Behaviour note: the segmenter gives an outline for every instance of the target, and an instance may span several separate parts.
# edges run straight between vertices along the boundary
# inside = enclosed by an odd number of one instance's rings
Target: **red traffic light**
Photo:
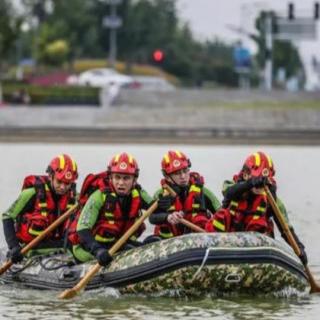
[[[162,50],[158,49],[154,51],[153,54],[153,60],[156,62],[162,62],[164,58],[164,52]]]

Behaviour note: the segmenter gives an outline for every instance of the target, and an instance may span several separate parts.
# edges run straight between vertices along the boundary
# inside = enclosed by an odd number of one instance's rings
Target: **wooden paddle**
[[[196,232],[207,232],[204,229],[187,220],[183,218],[181,218],[179,222],[183,224],[192,230]],[[169,192],[172,197],[176,197],[177,195],[175,191],[167,184],[164,184],[163,188]]]
[[[21,254],[25,255],[25,254],[36,246],[51,232],[55,229],[63,222],[77,209],[78,205],[79,204],[75,204],[50,225],[42,232],[29,243],[21,249]],[[10,268],[13,264],[11,260],[7,260],[0,268],[0,275],[1,275]]]
[[[274,213],[279,222],[284,233],[290,245],[293,249],[297,256],[300,256],[301,251],[296,241],[291,232],[289,227],[282,214],[275,200],[272,195],[268,186],[265,186],[264,188],[267,195],[268,200],[270,203]],[[318,293],[320,292],[320,288],[319,284],[317,284],[308,266],[308,265],[303,263],[309,280],[310,286],[311,286],[310,293]]]
[[[122,236],[110,249],[108,252],[112,256],[120,249],[133,234],[139,227],[144,221],[147,218],[155,211],[158,205],[158,201],[155,201],[143,214]],[[66,290],[59,295],[59,299],[70,299],[74,297],[83,290],[90,281],[101,268],[101,265],[97,262],[74,287]]]

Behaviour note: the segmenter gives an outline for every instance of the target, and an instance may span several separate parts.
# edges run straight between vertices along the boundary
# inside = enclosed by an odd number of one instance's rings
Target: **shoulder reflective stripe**
[[[214,219],[213,221],[213,225],[218,229],[222,231],[225,231],[225,225]]]
[[[132,192],[132,197],[134,198],[139,197],[139,193],[137,189],[133,189]]]
[[[65,165],[65,159],[63,155],[59,155],[59,167],[60,169],[64,169]]]
[[[229,203],[233,206],[238,206],[238,202],[234,201],[232,201]]]
[[[105,217],[110,218],[114,218],[114,213],[110,212],[105,212]]]
[[[111,242],[115,241],[115,237],[103,237],[99,235],[96,235],[95,238],[96,241],[107,243],[107,242]]]
[[[261,217],[258,215],[254,215],[253,218],[255,220],[259,219]]]
[[[173,233],[169,232],[171,233],[160,232],[161,237],[166,238],[170,238],[174,236]]]
[[[38,231],[31,228],[28,229],[29,234],[36,236],[40,235],[43,231]]]
[[[261,212],[265,212],[266,211],[266,207],[257,207],[257,211]]]
[[[43,208],[47,207],[47,203],[45,202],[40,202],[39,205],[39,207]]]
[[[200,208],[200,204],[192,204],[192,208]]]
[[[191,185],[190,189],[189,190],[190,192],[194,192],[199,193],[201,192],[201,188],[198,187],[194,185]]]
[[[261,162],[261,158],[259,153],[254,153],[255,160],[255,164],[258,168],[260,166]]]
[[[104,192],[102,195],[103,202],[107,201],[106,200],[106,194]]]
[[[114,192],[113,192],[110,194],[114,197],[116,197],[116,193]]]
[[[235,215],[235,210],[229,210],[231,215]]]
[[[48,185],[46,183],[45,185],[45,191],[49,191],[50,189]]]
[[[48,212],[46,211],[41,211],[41,215],[45,217],[49,216],[48,215]]]

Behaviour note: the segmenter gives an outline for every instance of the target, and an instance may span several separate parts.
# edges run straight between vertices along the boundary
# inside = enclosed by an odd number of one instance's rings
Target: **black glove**
[[[300,250],[300,254],[299,257],[304,265],[307,265],[308,261],[308,259],[307,255],[305,251],[305,247],[295,232],[295,231],[291,226],[290,229],[291,233],[297,244]]]
[[[301,243],[297,243],[299,247],[300,251],[300,253],[299,257],[301,260],[303,264],[303,265],[307,265],[308,263],[308,259],[307,254],[306,254],[304,245],[300,242]]]
[[[165,212],[171,207],[174,202],[175,198],[170,195],[163,196],[161,193],[159,196],[158,205],[158,209],[163,210]]]
[[[106,248],[101,247],[95,251],[95,254],[94,254],[98,262],[101,266],[107,266],[113,259],[111,255],[108,252]]]
[[[261,176],[259,177],[253,177],[250,179],[250,183],[251,187],[258,188],[260,188],[268,184],[268,178],[266,177]]]
[[[24,257],[21,252],[21,248],[19,245],[12,248],[8,251],[7,256],[12,262],[13,263],[18,263],[22,261]]]

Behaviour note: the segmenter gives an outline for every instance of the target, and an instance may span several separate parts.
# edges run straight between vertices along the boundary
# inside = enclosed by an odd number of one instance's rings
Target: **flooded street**
[[[243,162],[248,154],[259,150],[267,152],[274,159],[278,189],[278,195],[284,202],[289,212],[290,221],[306,247],[310,268],[319,284],[320,281],[320,253],[319,240],[320,216],[319,212],[320,204],[319,188],[320,166],[320,147],[256,146],[225,146],[155,145],[51,144],[20,144],[0,143],[1,169],[0,212],[5,211],[18,195],[25,176],[31,174],[43,174],[51,158],[61,153],[68,153],[78,162],[79,172],[79,188],[87,173],[104,171],[112,155],[124,151],[128,152],[135,156],[140,166],[139,182],[152,195],[159,186],[161,177],[160,164],[163,154],[170,149],[179,149],[190,157],[192,164],[192,170],[200,172],[205,178],[206,184],[217,196],[221,200],[221,188],[224,180],[229,179],[240,170]],[[241,297],[237,296],[223,297],[202,297],[191,301],[183,298],[132,296],[122,296],[115,290],[111,289],[87,292],[72,301],[62,301],[57,299],[57,292],[51,291],[19,290],[0,284],[0,318],[15,319],[141,319],[232,319],[317,319],[320,312],[320,295],[311,295],[283,297]],[[0,246],[4,246],[3,234],[1,230]],[[148,233],[153,230],[149,226]]]

